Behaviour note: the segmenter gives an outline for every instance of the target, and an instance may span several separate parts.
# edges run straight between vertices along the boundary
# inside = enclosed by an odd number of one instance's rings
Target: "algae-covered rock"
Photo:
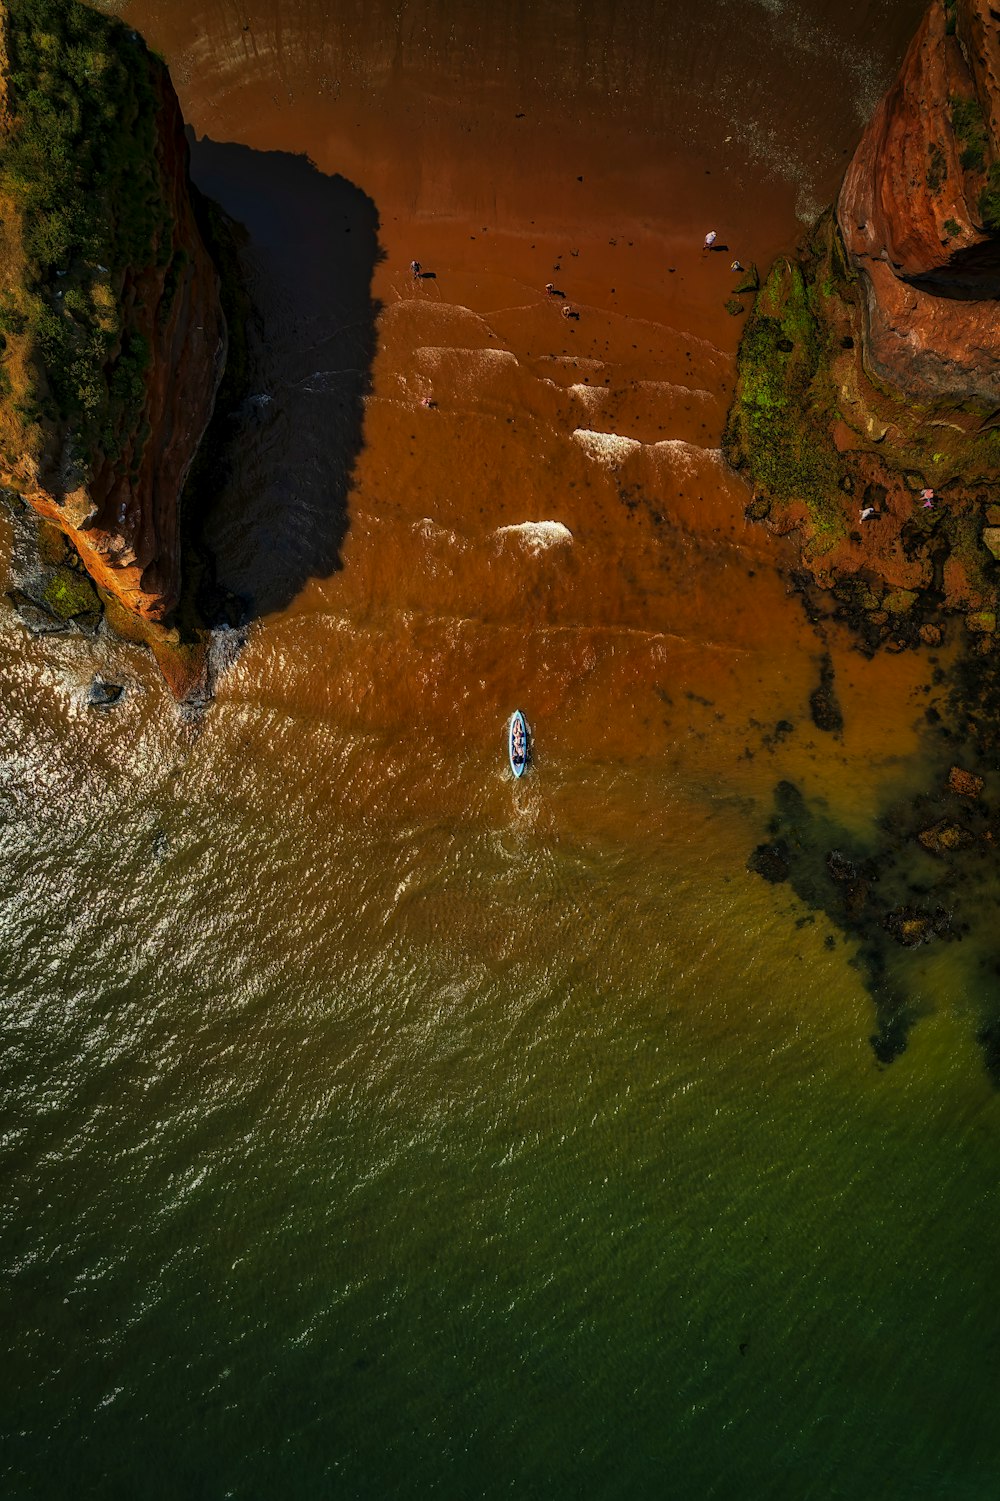
[[[910,611],[919,597],[916,591],[905,589],[895,589],[887,593],[882,600],[882,607],[891,614],[902,614]]]
[[[981,776],[954,765],[950,769],[948,777],[948,786],[950,790],[961,796],[971,798],[978,798],[984,788],[984,780]]]
[[[744,270],[739,281],[733,290],[737,294],[756,293],[760,286],[760,279],[756,263],[751,262],[750,266]]]
[[[920,844],[930,852],[939,855],[945,855],[970,846],[974,841],[974,835],[962,826],[948,819],[942,819],[920,832],[917,836]]]
[[[816,390],[817,378],[822,386],[822,340],[806,279],[798,262],[783,259],[775,263],[748,317],[740,347],[737,388],[723,440],[723,450],[732,466],[747,471],[757,493],[776,503],[804,503],[809,515],[812,535],[834,540],[846,534],[844,503],[836,452],[825,428],[831,405],[826,390]]]
[[[67,632],[70,628],[68,621],[55,615],[42,604],[17,587],[8,591],[7,595],[22,622],[31,634],[40,636]]]
[[[42,591],[42,601],[51,614],[60,620],[67,621],[83,616],[101,615],[101,604],[97,592],[89,576],[68,566],[60,566],[50,570],[45,578]]]
[[[991,609],[983,609],[969,613],[966,617],[966,623],[969,630],[976,633],[993,633],[996,628],[996,612]]]
[[[924,910],[910,906],[902,906],[889,912],[884,919],[884,926],[903,947],[915,947],[932,940],[935,935],[936,929],[934,915]]]

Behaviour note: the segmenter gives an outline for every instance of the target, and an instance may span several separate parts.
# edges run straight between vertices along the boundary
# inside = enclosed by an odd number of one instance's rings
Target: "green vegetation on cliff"
[[[6,0],[0,12],[6,33],[5,111],[0,139],[0,261],[4,270],[0,317],[4,352],[0,384],[24,430],[25,448],[38,450],[38,421],[69,421],[78,437],[78,457],[84,460],[96,445],[113,456],[138,417],[149,350],[145,339],[130,330],[122,303],[125,277],[130,268],[167,264],[172,253],[172,226],[156,154],[156,64],[134,32],[72,0]],[[8,448],[17,436],[7,428]]]
[[[971,623],[1000,598],[1000,569],[984,530],[1000,523],[1000,428],[988,403],[960,397],[921,402],[877,379],[864,360],[864,306],[857,274],[851,269],[832,213],[819,221],[792,259],[780,259],[771,269],[747,321],[738,356],[738,381],[722,444],[728,461],[745,474],[755,493],[746,514],[784,531],[800,526],[805,564],[842,599],[856,604],[869,645],[885,638],[897,649],[916,642],[937,603],[967,610]],[[925,508],[917,493],[929,485],[937,495]]]
[[[833,273],[828,259],[820,277],[807,279],[798,261],[778,260],[765,281],[746,326],[739,351],[739,384],[724,439],[725,453],[734,466],[747,470],[760,494],[781,503],[801,501],[808,510],[818,551],[845,533],[836,456],[828,435],[832,402],[827,359],[828,332],[820,316],[820,301],[833,292]]]

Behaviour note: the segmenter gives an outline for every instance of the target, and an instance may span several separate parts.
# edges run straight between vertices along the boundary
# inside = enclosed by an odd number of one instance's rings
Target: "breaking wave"
[[[497,538],[513,537],[531,552],[537,554],[551,547],[563,545],[573,542],[573,534],[563,523],[552,520],[545,520],[508,525],[498,528],[494,534]]]

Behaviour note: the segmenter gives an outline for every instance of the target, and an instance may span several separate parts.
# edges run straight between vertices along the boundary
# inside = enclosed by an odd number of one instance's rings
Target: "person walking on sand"
[[[703,253],[710,251],[714,245],[717,238],[717,232],[713,230],[705,235],[703,247]]]
[[[875,506],[867,506],[861,510],[859,519],[862,521],[869,519],[876,514]]]
[[[416,259],[410,261],[410,269],[411,275],[414,280],[421,278],[421,263]]]

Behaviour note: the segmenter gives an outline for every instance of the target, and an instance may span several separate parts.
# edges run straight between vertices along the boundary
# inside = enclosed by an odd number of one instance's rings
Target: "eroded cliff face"
[[[995,299],[1000,295],[1000,250],[996,237],[1000,207],[1000,23],[988,0],[935,0],[923,19],[896,80],[867,129],[848,170],[837,204],[837,219],[845,246],[861,278],[864,297],[866,358],[872,374],[917,397],[967,396],[1000,403],[1000,326]]]
[[[83,43],[71,34],[66,45],[91,48],[84,70],[84,90],[93,76],[108,78],[106,93],[114,95],[115,68],[137,86],[121,103],[98,97],[101,163],[121,159],[117,178],[102,164],[104,175],[94,188],[101,206],[82,226],[46,238],[45,203],[31,177],[39,150],[44,156],[44,118],[34,159],[30,155],[32,123],[23,127],[19,90],[34,63],[26,27],[53,23],[43,0],[0,0],[0,147],[4,161],[0,200],[4,351],[0,427],[0,483],[14,490],[69,537],[98,586],[144,622],[167,622],[179,599],[181,576],[180,497],[193,457],[211,416],[226,357],[226,332],[217,274],[195,220],[182,115],[166,68],[126,27],[86,11]],[[137,192],[128,153],[141,152],[142,186]],[[38,84],[43,92],[50,81],[43,71]],[[64,13],[82,9],[71,0]]]

